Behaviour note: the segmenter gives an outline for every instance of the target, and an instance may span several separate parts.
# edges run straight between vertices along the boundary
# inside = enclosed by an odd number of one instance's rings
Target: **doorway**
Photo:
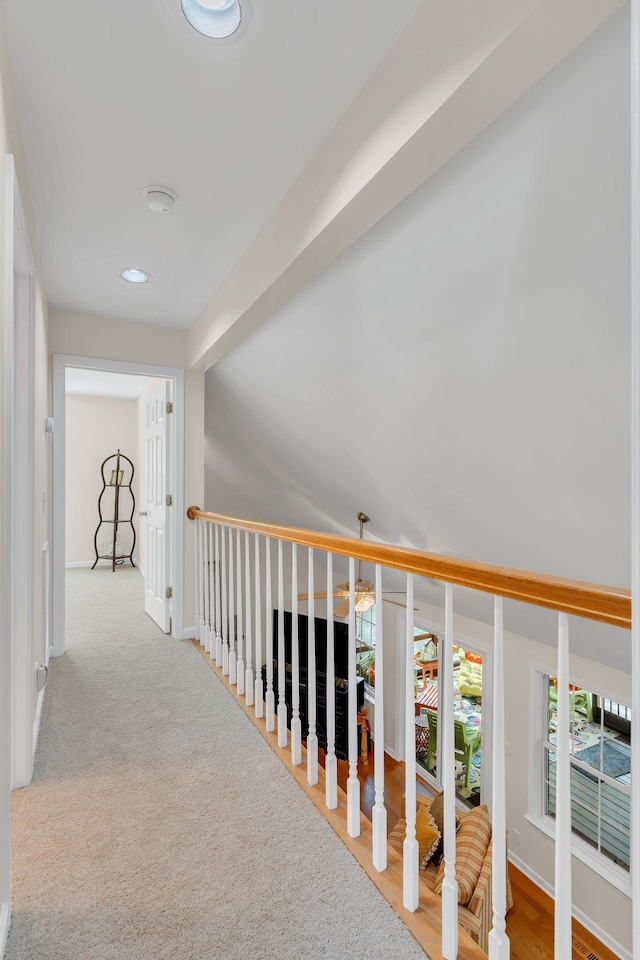
[[[457,800],[466,807],[473,807],[487,801],[487,771],[490,767],[488,724],[490,708],[490,693],[488,652],[468,643],[454,642],[452,667],[455,751],[455,779]],[[421,776],[433,786],[439,786],[438,758],[440,741],[438,718],[439,692],[443,646],[439,633],[414,625],[415,702],[416,722],[416,767]]]
[[[123,575],[126,569],[136,578],[144,576],[146,587],[140,587],[147,611],[157,620],[159,612],[146,603],[149,582],[155,590],[162,582],[163,631],[182,636],[182,578],[174,574],[182,569],[183,532],[184,394],[182,370],[119,362],[55,355],[54,360],[54,467],[53,656],[61,655],[65,649],[65,583],[67,571],[86,574],[93,568],[96,575]],[[161,562],[156,553],[150,559],[147,552],[149,494],[163,489],[164,526],[162,539],[164,572],[160,579],[157,574]],[[164,398],[159,418],[164,421],[166,443],[160,458],[156,444],[148,470],[149,450],[148,398],[156,396],[158,389]],[[158,484],[154,471],[163,473],[162,484]],[[117,463],[118,449],[121,454],[120,468]]]

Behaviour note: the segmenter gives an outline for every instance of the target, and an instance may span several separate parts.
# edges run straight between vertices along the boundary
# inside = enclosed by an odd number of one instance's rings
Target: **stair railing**
[[[370,562],[375,566],[375,603],[382,608],[383,570],[391,569],[405,572],[408,612],[413,608],[415,575],[445,584],[445,625],[439,688],[441,779],[444,790],[444,879],[442,891],[441,955],[446,960],[474,956],[458,927],[458,895],[455,868],[455,783],[453,685],[453,585],[489,593],[494,596],[492,820],[492,926],[488,940],[489,960],[509,960],[510,949],[505,920],[507,898],[503,600],[512,599],[553,610],[558,613],[555,890],[554,956],[559,960],[570,960],[572,952],[570,733],[569,614],[630,630],[631,598],[626,590],[417,551],[406,548],[211,513],[192,506],[186,513],[195,524],[196,580],[196,638],[270,733],[277,725],[278,747],[291,749],[291,764],[300,765],[302,756],[299,690],[298,603],[298,547],[308,548],[308,706],[307,781],[312,786],[318,783],[317,715],[314,634],[315,550],[326,554],[327,638],[333,637],[333,556],[348,557],[349,614],[348,619],[348,774],[346,797],[346,830],[350,838],[358,838],[361,829],[360,786],[356,770],[359,755],[356,699],[355,560]],[[412,914],[418,909],[420,897],[416,827],[416,785],[413,622],[408,614],[406,631],[405,720],[405,779],[406,833],[403,848],[403,907]],[[376,708],[371,861],[376,872],[387,870],[387,820],[384,802],[384,685],[382,617],[376,617]],[[284,544],[290,544],[292,615],[292,722],[288,732],[285,693],[284,613],[285,609]],[[328,811],[338,807],[335,699],[327,696],[325,772],[325,801]],[[274,696],[272,615],[275,591],[278,631],[278,704]],[[334,677],[334,643],[327,642],[326,677]],[[271,546],[277,544],[277,577],[274,591]],[[640,909],[639,891],[633,890],[634,911]],[[262,660],[265,664],[265,686],[262,679]]]

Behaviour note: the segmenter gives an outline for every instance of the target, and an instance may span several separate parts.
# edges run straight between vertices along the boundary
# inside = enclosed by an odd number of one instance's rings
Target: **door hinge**
[[[167,401],[169,402],[166,402],[166,413],[168,414],[172,414],[173,412],[173,404],[171,401]]]
[[[169,507],[173,505],[172,495],[167,495],[166,498],[166,506]]]
[[[171,599],[172,597],[172,587],[167,587],[165,593],[165,595],[167,599]]]

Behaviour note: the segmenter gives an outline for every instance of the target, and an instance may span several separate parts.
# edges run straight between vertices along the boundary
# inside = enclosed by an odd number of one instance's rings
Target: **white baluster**
[[[239,695],[244,694],[245,673],[244,656],[244,636],[243,613],[243,594],[242,571],[242,535],[239,529],[236,532],[237,588],[236,586],[237,604],[237,654],[236,673],[237,691]]]
[[[256,718],[262,718],[264,714],[264,686],[262,678],[262,612],[261,589],[260,546],[260,539],[257,533],[255,539],[255,687],[254,691],[255,709]]]
[[[250,535],[245,530],[245,689],[247,706],[253,705],[254,687],[254,679],[252,657],[252,646],[253,642],[252,631],[252,602],[250,557]]]
[[[230,627],[229,636],[229,682],[233,685],[237,683],[236,664],[237,622],[235,591],[234,537],[234,531],[231,527],[229,530],[229,569],[228,573],[229,581],[229,623]]]
[[[278,732],[278,746],[283,748],[287,746],[287,712],[285,696],[285,654],[284,631],[284,581],[283,558],[283,542],[279,540],[278,545],[278,676],[278,706],[277,710]]]
[[[216,619],[215,642],[215,651],[216,667],[222,667],[222,626],[223,622],[222,607],[222,589],[221,574],[222,566],[220,547],[220,527],[217,523],[215,526],[215,603]]]
[[[307,780],[310,785],[316,785],[318,781],[318,739],[316,730],[317,712],[316,656],[314,578],[314,553],[313,548],[308,549],[308,628],[307,661],[307,694],[308,724],[307,747]]]
[[[325,692],[326,714],[327,746],[325,758],[325,791],[326,805],[328,809],[335,809],[337,805],[337,759],[335,753],[335,660],[333,602],[333,554],[327,553],[327,617],[326,688]]]
[[[419,907],[419,870],[418,843],[416,837],[416,777],[415,754],[415,674],[413,654],[414,641],[413,618],[413,575],[407,573],[407,613],[405,637],[406,658],[405,675],[405,801],[406,833],[403,845],[403,906],[412,913]]]
[[[215,600],[216,596],[215,581],[215,543],[214,541],[215,531],[213,523],[207,523],[207,527],[209,548],[209,583],[210,613],[208,653],[212,659],[215,654],[215,627],[216,619]]]
[[[200,640],[200,605],[201,601],[200,594],[201,577],[200,562],[200,519],[194,520],[194,536],[195,558],[194,576],[195,596],[194,602],[195,610],[195,638]]]
[[[301,732],[300,709],[300,674],[299,655],[298,592],[297,561],[297,544],[292,543],[292,671],[292,710],[291,733],[291,753],[292,763],[296,765],[301,764]]]
[[[347,833],[354,838],[360,836],[360,785],[357,774],[357,764],[359,751],[358,738],[356,652],[355,621],[355,562],[353,558],[349,558],[349,603],[348,626],[348,746],[349,776],[347,782]]]
[[[454,725],[453,654],[453,611],[452,584],[445,584],[445,633],[440,665],[438,742],[437,746],[438,770],[444,790],[444,846],[445,868],[442,892],[442,952],[444,960],[456,960],[458,952],[458,887],[455,870],[456,843]]]
[[[376,593],[375,604],[376,621],[375,626],[375,703],[374,778],[375,801],[372,813],[373,849],[373,865],[379,872],[387,868],[387,813],[384,802],[385,761],[384,738],[384,718],[383,619],[382,568],[378,564],[376,568],[375,589]]]
[[[275,700],[273,686],[273,598],[271,564],[271,538],[267,537],[265,543],[265,620],[266,692],[265,697],[266,719],[266,730],[271,733],[275,727]]]
[[[204,527],[205,521],[199,519],[199,555],[200,559],[199,566],[199,584],[200,606],[199,635],[200,644],[204,645],[206,629],[205,614],[206,595],[205,590],[205,558]]]
[[[571,797],[570,774],[570,743],[571,737],[569,701],[569,651],[568,616],[560,612],[558,618],[557,718],[556,771],[556,819],[554,957],[558,960],[572,960],[572,888],[571,865]]]
[[[204,646],[205,652],[209,653],[210,617],[209,576],[208,525],[206,521],[202,521],[202,543],[203,565],[202,569],[203,573],[203,594],[204,598],[203,611],[203,628],[201,638],[201,644]]]
[[[631,566],[632,614],[631,637],[631,695],[632,719],[640,718],[640,452],[640,0],[631,0],[631,192],[631,396]],[[640,960],[640,737],[635,729],[631,739],[631,838],[632,940],[633,960]]]
[[[229,625],[228,581],[227,546],[227,528],[222,526],[220,530],[221,540],[221,576],[222,588],[221,595],[223,642],[222,649],[222,668],[224,676],[228,676],[230,660],[229,651],[229,638],[230,634]]]
[[[489,960],[510,960],[510,943],[506,931],[506,829],[505,731],[504,726],[504,654],[503,601],[501,597],[495,597],[494,604],[493,696],[493,764],[492,787],[492,870],[493,926],[489,934]]]

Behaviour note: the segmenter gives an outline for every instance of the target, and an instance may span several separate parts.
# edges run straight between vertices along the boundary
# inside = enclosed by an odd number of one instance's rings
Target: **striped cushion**
[[[481,805],[464,816],[456,836],[456,876],[458,883],[458,903],[466,906],[473,896],[491,837],[491,826],[486,805]],[[434,892],[441,895],[445,863],[443,858],[440,865]]]

